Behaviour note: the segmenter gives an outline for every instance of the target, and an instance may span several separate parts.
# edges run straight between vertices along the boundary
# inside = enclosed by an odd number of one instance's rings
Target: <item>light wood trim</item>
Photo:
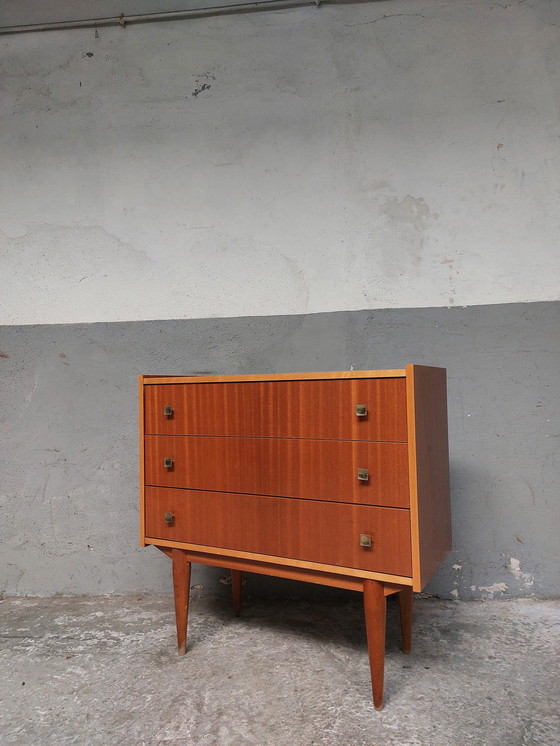
[[[145,446],[144,429],[144,376],[140,374],[138,382],[138,390],[139,404],[138,408],[139,414],[139,467],[140,489],[140,546],[145,547],[147,544],[145,540],[145,474],[144,451]]]
[[[155,545],[159,548],[164,547],[179,548],[205,555],[216,555],[225,559],[238,559],[250,562],[267,564],[280,570],[284,567],[296,568],[315,571],[317,573],[326,573],[362,579],[369,579],[394,584],[408,586],[412,585],[412,578],[349,568],[322,564],[281,557],[273,557],[265,555],[180,542],[175,542],[161,539],[146,537],[146,543]],[[217,566],[229,566],[218,563]]]
[[[438,569],[451,548],[451,517],[450,512],[446,369],[413,364],[406,367],[407,379],[407,407],[409,458],[411,538],[413,590],[420,593]]]
[[[418,501],[418,485],[416,472],[417,452],[417,442],[415,422],[414,370],[414,365],[408,365],[406,369],[407,381],[406,393],[407,405],[408,446],[410,514],[411,536],[412,564],[413,591],[421,592],[420,583],[420,561]]]
[[[277,564],[257,562],[232,558],[225,558],[215,555],[204,555],[200,553],[187,551],[185,556],[192,562],[230,569],[234,572],[249,572],[322,585],[350,590],[362,591],[363,582],[361,579],[314,571],[301,568],[289,568],[285,567],[279,568]]]
[[[144,376],[144,384],[189,383],[221,383],[234,382],[308,380],[337,379],[405,377],[406,369],[395,369],[393,370],[357,371],[327,372],[282,374],[231,375],[225,376]]]

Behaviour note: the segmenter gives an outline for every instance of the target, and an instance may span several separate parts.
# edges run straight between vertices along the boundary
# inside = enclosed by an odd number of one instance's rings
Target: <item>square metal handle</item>
[[[359,481],[368,481],[369,479],[369,470],[367,469],[362,468],[358,468],[357,473],[357,477]]]
[[[367,416],[367,405],[365,404],[356,404],[355,407],[355,412],[358,417],[363,417]]]
[[[169,405],[165,405],[163,409],[164,411],[164,415],[168,417],[173,415],[173,407]]]
[[[164,458],[164,467],[168,469],[172,468],[173,466],[173,459],[169,457],[165,457],[167,458]]]
[[[360,534],[359,537],[359,543],[362,548],[371,548],[372,544],[372,536],[369,534]]]

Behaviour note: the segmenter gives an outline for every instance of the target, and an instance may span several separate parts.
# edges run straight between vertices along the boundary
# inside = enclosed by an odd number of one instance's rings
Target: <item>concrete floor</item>
[[[172,597],[99,597],[9,598],[0,603],[2,634],[0,695],[0,744],[24,746],[113,746],[315,746],[454,746],[560,745],[560,601],[515,600],[462,603],[423,598],[415,599],[412,655],[399,652],[397,605],[389,601],[385,709],[377,713],[372,706],[361,597],[350,592],[343,601],[245,601],[242,618],[233,618],[227,598],[194,598],[191,605],[188,654],[182,658],[176,655]]]

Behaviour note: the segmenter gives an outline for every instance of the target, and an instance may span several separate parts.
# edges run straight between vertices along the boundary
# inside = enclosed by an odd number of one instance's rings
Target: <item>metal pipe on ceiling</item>
[[[75,20],[13,26],[0,27],[0,34],[14,34],[30,32],[84,28],[92,27],[96,28],[112,26],[125,26],[130,24],[163,21],[171,21],[238,13],[254,12],[262,10],[273,10],[314,5],[319,6],[323,0],[258,0],[254,2],[244,2],[221,6],[216,6],[178,11],[171,11],[143,14],[114,16],[114,17],[79,19]]]

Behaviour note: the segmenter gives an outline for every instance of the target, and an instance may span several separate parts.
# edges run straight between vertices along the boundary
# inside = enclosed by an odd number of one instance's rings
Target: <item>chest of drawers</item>
[[[155,545],[172,558],[179,653],[185,653],[190,569],[192,561],[231,569],[234,609],[239,614],[243,570],[363,591],[375,708],[382,708],[385,634],[386,595],[398,593],[404,652],[411,650],[412,592],[422,590],[449,550],[451,542],[445,369],[408,364],[405,369],[276,375],[201,377],[140,376],[141,543]]]

